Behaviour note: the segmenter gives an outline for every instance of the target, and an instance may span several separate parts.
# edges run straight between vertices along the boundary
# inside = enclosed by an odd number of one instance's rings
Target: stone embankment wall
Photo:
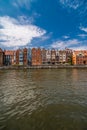
[[[83,68],[87,68],[87,65],[58,65],[52,66],[48,65],[42,66],[44,65],[39,65],[37,66],[6,66],[0,67],[0,70],[5,69],[65,69],[63,68],[68,69],[78,68],[77,69]]]

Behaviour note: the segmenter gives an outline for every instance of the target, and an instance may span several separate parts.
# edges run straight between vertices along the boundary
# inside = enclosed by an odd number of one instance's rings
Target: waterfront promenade
[[[35,66],[4,66],[0,67],[0,70],[7,69],[74,69],[74,68],[78,69],[83,68],[83,69],[87,69],[87,65],[39,65]]]

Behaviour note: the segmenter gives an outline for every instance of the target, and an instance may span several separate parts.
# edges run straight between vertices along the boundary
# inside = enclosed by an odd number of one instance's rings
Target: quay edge
[[[73,68],[80,69],[87,69],[87,65],[54,65],[56,66],[50,65],[44,65],[46,66],[42,65],[37,65],[39,66],[4,66],[0,67],[0,70],[4,70],[9,69],[9,70],[13,69],[17,70],[15,69],[75,69]]]

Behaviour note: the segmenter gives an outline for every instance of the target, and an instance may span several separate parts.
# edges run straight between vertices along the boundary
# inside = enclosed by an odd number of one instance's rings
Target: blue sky
[[[0,0],[0,47],[3,49],[15,49],[25,47],[35,47],[48,48],[63,49],[66,47],[72,49],[87,49],[87,0]]]

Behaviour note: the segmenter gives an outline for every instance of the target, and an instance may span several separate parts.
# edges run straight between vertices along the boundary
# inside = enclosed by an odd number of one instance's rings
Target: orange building
[[[40,48],[36,49],[37,48],[32,48],[32,53],[31,51],[32,57],[32,65],[41,65],[42,63],[42,58],[41,49]]]
[[[72,64],[75,65],[76,65],[76,55],[75,50],[72,55]]]
[[[3,52],[1,48],[0,49],[0,66],[3,66]]]
[[[87,50],[77,50],[79,51],[74,51],[72,57],[72,61],[74,65],[87,65]]]

